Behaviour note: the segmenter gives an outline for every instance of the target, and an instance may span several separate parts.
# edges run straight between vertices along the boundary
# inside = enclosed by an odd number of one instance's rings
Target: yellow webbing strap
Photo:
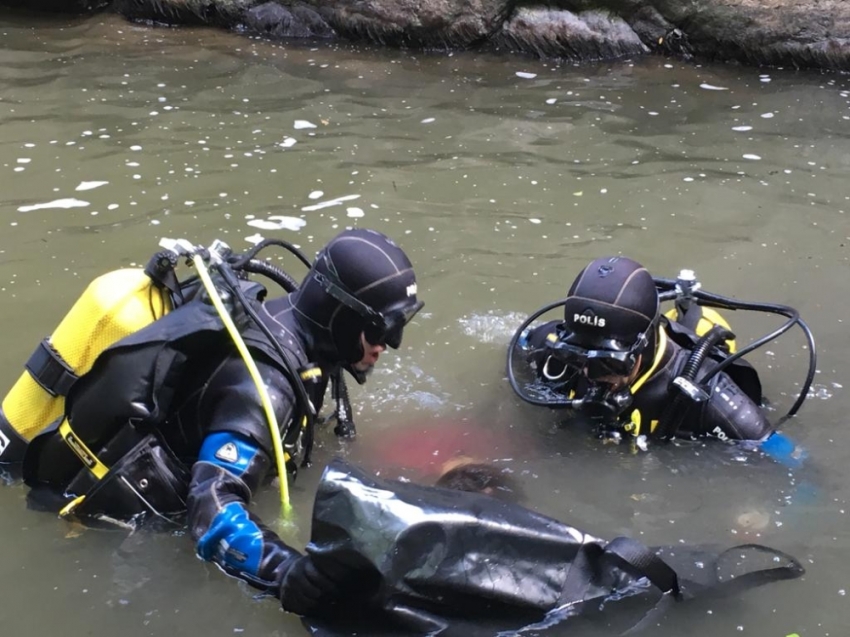
[[[312,380],[316,378],[321,378],[322,374],[322,371],[320,367],[314,367],[305,370],[300,373],[300,378],[304,381],[308,381]]]
[[[661,362],[661,361],[666,350],[667,341],[667,337],[664,329],[659,327],[658,332],[659,339],[656,348],[655,356],[651,367],[639,378],[630,387],[630,393],[635,394],[656,370]]]
[[[86,495],[82,495],[75,498],[59,511],[59,517],[65,517],[71,514],[85,499]]]
[[[74,432],[66,417],[59,428],[59,433],[63,440],[80,459],[86,467],[99,481],[105,477],[109,470]]]
[[[667,341],[667,337],[663,327],[658,327],[658,342],[652,366],[639,378],[629,388],[633,396],[636,393],[657,369],[661,362],[666,349]],[[627,430],[631,433],[636,436],[640,435],[641,423],[640,413],[638,411],[636,419],[633,411],[631,422],[627,426]]]

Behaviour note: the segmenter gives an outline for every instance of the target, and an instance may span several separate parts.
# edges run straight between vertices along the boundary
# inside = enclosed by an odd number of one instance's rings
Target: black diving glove
[[[280,588],[280,601],[284,610],[301,615],[317,615],[329,607],[337,605],[341,600],[343,587],[350,578],[351,572],[347,567],[324,561],[319,565],[311,554],[308,553],[297,558],[281,579]]]

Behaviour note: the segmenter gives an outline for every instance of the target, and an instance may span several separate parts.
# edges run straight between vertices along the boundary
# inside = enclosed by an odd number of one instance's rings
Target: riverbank
[[[423,0],[415,3],[404,0],[311,0],[292,2],[285,0],[143,0],[0,0],[0,4],[81,12],[113,10],[131,20],[170,25],[206,25],[283,40],[288,38],[357,41],[422,50],[494,50],[576,61],[608,60],[654,54],[765,66],[850,70],[850,3],[837,0],[575,0]]]

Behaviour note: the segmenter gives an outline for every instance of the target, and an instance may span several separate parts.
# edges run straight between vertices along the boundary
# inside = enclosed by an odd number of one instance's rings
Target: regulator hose
[[[256,386],[269,426],[279,477],[281,502],[284,514],[288,514],[291,508],[290,504],[288,484],[280,432],[268,392],[263,382],[258,368],[214,284],[204,261],[205,256],[199,252],[195,252],[191,257],[210,299],[245,363],[250,375]],[[238,281],[234,285],[227,281],[227,277],[223,275],[226,284],[236,293],[244,307],[248,309],[247,301],[239,288]],[[235,276],[224,263],[224,267],[217,268],[221,274],[226,270],[235,282]]]
[[[311,264],[301,251],[291,243],[276,239],[267,239],[260,242],[250,250],[237,257],[229,257],[228,262],[232,268],[266,276],[282,287],[286,292],[291,294],[299,289],[299,283],[281,268],[271,263],[255,258],[259,252],[270,245],[282,246],[296,256],[309,269]],[[344,375],[340,369],[332,375],[332,391],[337,404],[336,410],[338,423],[334,430],[337,436],[352,437],[356,431],[352,416],[353,412]],[[303,466],[310,464],[315,435],[311,418],[305,430]]]
[[[700,290],[696,290],[691,293],[698,304],[728,310],[742,310],[778,314],[788,319],[783,325],[766,335],[754,341],[722,361],[710,369],[702,382],[706,382],[739,359],[778,337],[797,324],[803,332],[809,349],[809,364],[806,377],[796,400],[786,414],[778,421],[779,425],[797,413],[807,397],[816,372],[817,358],[815,341],[812,332],[795,308],[784,305],[759,302],[747,302]],[[661,300],[674,300],[677,296],[676,288],[677,282],[671,279],[654,278]]]
[[[242,271],[259,274],[266,276],[283,288],[286,292],[291,294],[298,289],[298,282],[281,268],[269,262],[256,259],[251,259],[238,267]]]
[[[285,240],[272,238],[262,240],[249,250],[234,258],[230,265],[235,269],[240,269],[249,261],[255,258],[259,252],[269,246],[274,245],[283,248],[295,256],[309,269],[312,265],[302,251],[293,244]]]
[[[552,310],[565,304],[566,298],[544,306],[534,313],[520,325],[513,335],[508,347],[506,370],[507,377],[510,385],[514,392],[524,401],[532,405],[553,408],[572,408],[575,404],[575,399],[565,399],[548,400],[538,399],[528,395],[521,389],[514,373],[513,368],[514,351],[516,350],[520,338],[526,329],[537,319],[544,314]]]

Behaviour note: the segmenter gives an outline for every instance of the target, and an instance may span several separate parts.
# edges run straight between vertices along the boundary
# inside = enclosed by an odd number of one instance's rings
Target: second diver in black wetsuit
[[[537,394],[549,397],[531,399],[511,376],[514,389],[530,402],[556,407],[570,407],[596,424],[604,435],[655,438],[690,438],[713,437],[725,440],[752,441],[763,444],[778,434],[787,447],[787,439],[777,433],[761,408],[762,388],[756,371],[741,360],[708,377],[711,369],[730,355],[726,340],[734,337],[724,326],[709,324],[710,330],[702,338],[681,323],[661,314],[657,282],[641,264],[625,257],[602,257],[591,262],[573,282],[564,301],[547,307],[563,306],[564,318],[517,331],[511,347],[523,352],[536,380]]]

